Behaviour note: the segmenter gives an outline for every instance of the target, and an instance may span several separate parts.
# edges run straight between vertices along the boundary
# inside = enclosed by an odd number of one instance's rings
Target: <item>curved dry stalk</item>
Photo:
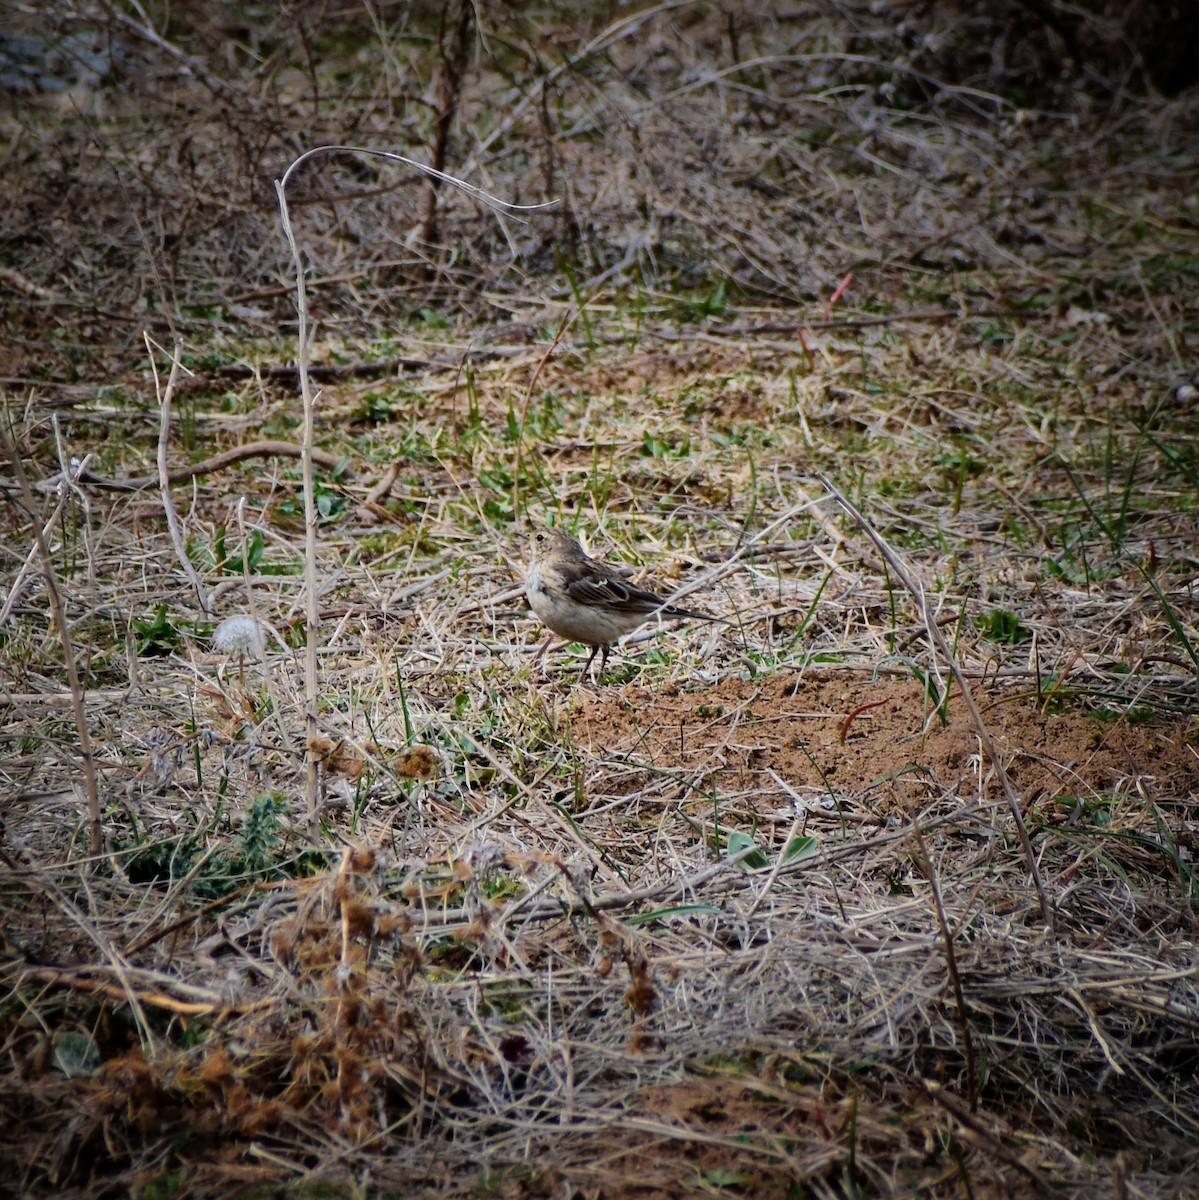
[[[299,444],[275,439],[264,439],[227,449],[200,461],[168,470],[165,476],[167,483],[175,484],[222,470],[228,466],[254,458],[271,456],[302,458],[302,448]],[[99,488],[134,491],[159,483],[163,477],[161,473],[153,476],[136,476],[125,479],[114,479],[98,475],[85,468],[76,476],[79,481]],[[336,455],[314,448],[313,454],[314,462],[332,471],[342,465],[343,460]]]
[[[816,477],[874,543],[899,580],[914,599],[927,633],[957,682],[981,743],[995,771],[1012,815],[1030,873],[1039,898],[1042,915],[1052,935],[1056,936],[1055,914],[1047,893],[1019,802],[997,749],[968,686],[966,677],[928,608],[923,590],[911,577],[905,564],[882,536],[832,482],[826,475],[817,472]]]
[[[306,602],[305,702],[306,712],[305,790],[310,832],[315,837],[318,831],[318,760],[314,750],[319,738],[318,707],[318,674],[316,636],[319,622],[316,570],[316,531],[318,516],[315,497],[314,456],[315,412],[309,365],[309,329],[304,268],[290,219],[285,189],[293,172],[308,159],[320,154],[335,153],[361,154],[400,163],[438,180],[452,184],[496,211],[514,215],[518,212],[546,208],[547,204],[519,205],[505,202],[453,175],[396,153],[349,146],[335,145],[316,147],[297,157],[275,183],[283,229],[291,254],[296,274],[296,295],[298,319],[298,348],[297,360],[304,414],[301,458],[303,479],[305,519],[305,580]]]
[[[194,590],[202,612],[206,616],[211,615],[211,603],[205,587],[187,553],[180,524],[170,493],[170,475],[168,457],[172,399],[179,369],[182,344],[176,339],[171,352],[171,367],[165,389],[161,385],[158,369],[153,354],[153,345],[148,333],[143,333],[160,407],[159,433],[157,447],[158,481],[170,538],[178,560]]]

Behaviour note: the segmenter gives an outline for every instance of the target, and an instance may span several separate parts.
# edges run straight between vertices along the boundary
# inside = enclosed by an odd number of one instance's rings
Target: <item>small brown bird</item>
[[[724,619],[671,605],[666,599],[626,581],[617,570],[586,555],[577,540],[557,528],[547,527],[532,534],[525,580],[527,598],[534,612],[550,630],[569,641],[576,641],[593,647],[580,677],[585,678],[597,652],[602,654],[599,675],[601,680],[612,642],[655,617],[717,621]]]

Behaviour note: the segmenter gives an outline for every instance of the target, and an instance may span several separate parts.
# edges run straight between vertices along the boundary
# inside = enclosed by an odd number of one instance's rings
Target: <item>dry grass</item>
[[[105,31],[121,73],[78,97],[89,122],[35,94],[3,112],[6,133],[4,416],[34,491],[6,469],[0,871],[4,926],[0,1151],[26,1195],[327,1195],[1184,1196],[1199,1171],[1196,595],[1196,422],[1186,360],[1198,250],[1192,102],[1028,91],[1017,69],[975,75],[952,11],[900,30],[865,4],[831,4],[772,18],[752,6],[665,5],[636,14],[482,16],[486,42],[413,6],[380,7],[377,20],[303,5],[271,27],[216,7],[151,37],[136,19],[59,3],[50,28]],[[730,627],[647,628],[615,651],[604,687],[575,687],[579,650],[553,649],[543,678],[520,582],[520,531],[545,518],[579,526],[593,547],[731,620]],[[315,320],[319,729],[305,733],[303,535],[293,297],[270,184],[300,149],[329,139],[430,157],[512,201],[559,196],[560,208],[521,227],[373,165],[347,161],[303,175],[291,206]],[[173,500],[200,589],[180,569],[157,487],[158,401],[140,337],[184,343],[169,445]],[[820,472],[845,491],[923,589],[925,614],[819,484]],[[102,851],[94,854],[74,700],[82,702],[101,806]],[[1028,832],[1053,922],[1046,921],[987,742],[990,738]],[[213,622],[240,613],[263,623],[244,657],[213,648]],[[54,627],[33,531],[42,530],[70,638]],[[310,835],[302,781],[309,755],[320,765],[319,830]],[[975,724],[923,617],[940,629],[980,715]]]

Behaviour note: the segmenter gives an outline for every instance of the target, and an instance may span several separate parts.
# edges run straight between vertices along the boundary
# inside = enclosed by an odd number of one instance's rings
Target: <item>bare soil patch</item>
[[[614,698],[597,698],[584,703],[570,728],[577,745],[592,755],[640,762],[650,770],[681,772],[724,795],[735,795],[751,812],[780,798],[771,775],[784,777],[809,803],[824,798],[824,807],[852,805],[856,820],[871,812],[879,819],[911,820],[936,791],[994,799],[998,792],[970,716],[951,692],[942,712],[916,682],[851,677],[818,680],[800,675],[760,681],[723,679],[710,686],[672,682],[654,690],[626,689]],[[1073,820],[1076,808],[1108,803],[1118,793],[1132,799],[1146,793],[1187,803],[1199,788],[1199,730],[1193,718],[1132,724],[1123,719],[1101,719],[1077,711],[1049,712],[1053,704],[1026,692],[1004,694],[978,687],[974,692],[1013,783],[1046,820]]]

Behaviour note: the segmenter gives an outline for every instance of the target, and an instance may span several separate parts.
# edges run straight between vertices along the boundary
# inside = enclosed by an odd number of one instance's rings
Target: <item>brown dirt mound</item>
[[[700,691],[673,682],[656,689],[631,689],[586,700],[573,725],[576,742],[592,754],[633,759],[654,770],[687,772],[689,779],[744,799],[752,809],[772,810],[781,794],[780,782],[808,800],[824,799],[863,816],[912,818],[927,801],[930,789],[983,799],[998,797],[993,768],[986,762],[969,715],[956,689],[939,711],[918,682],[854,677],[795,676],[752,681],[728,677]],[[1104,719],[1078,711],[1060,712],[1028,692],[991,692],[978,687],[974,693],[1011,780],[1030,801],[1029,808],[1046,814],[1148,789],[1160,797],[1163,788],[1182,797],[1199,787],[1199,759],[1194,748],[1199,732],[1193,720],[1161,720],[1143,724]]]

